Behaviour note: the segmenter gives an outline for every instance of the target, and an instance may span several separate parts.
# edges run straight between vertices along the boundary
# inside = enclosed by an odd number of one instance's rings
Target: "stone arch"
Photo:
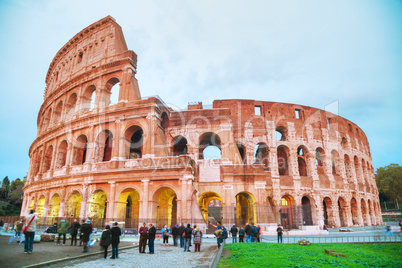
[[[325,174],[325,152],[321,147],[317,147],[316,150],[316,159],[317,173],[320,174]]]
[[[28,207],[28,212],[29,212],[34,209],[35,197],[32,197]]]
[[[35,176],[40,172],[41,162],[43,151],[42,149],[38,150],[37,150],[34,155],[36,156],[34,156],[33,171],[33,175]]]
[[[56,218],[59,217],[60,209],[60,201],[61,201],[60,197],[58,193],[54,193],[49,202],[48,218],[50,218],[49,221],[53,222],[55,217]]]
[[[199,159],[221,159],[222,154],[221,149],[221,141],[220,137],[216,134],[212,132],[207,132],[200,135],[199,140]]]
[[[354,164],[355,168],[356,176],[358,182],[361,183],[363,180],[360,168],[360,163],[357,156],[355,154],[354,159]]]
[[[142,128],[137,125],[133,125],[126,129],[126,130],[124,135],[125,139],[126,146],[124,146],[125,150],[125,154],[127,159],[133,159],[142,158],[143,152],[144,136],[144,132]]]
[[[312,210],[312,205],[311,198],[306,195],[304,195],[301,200],[302,212],[302,220],[303,225],[313,225]]]
[[[51,144],[47,149],[44,158],[43,168],[43,172],[47,172],[51,168],[53,152],[53,147]]]
[[[173,151],[173,156],[186,155],[188,152],[188,143],[187,139],[180,135],[174,138]]]
[[[350,203],[351,210],[352,220],[353,225],[357,225],[361,222],[360,221],[358,218],[358,208],[356,199],[353,197],[352,196]]]
[[[77,139],[73,149],[73,159],[72,164],[75,165],[81,165],[85,163],[86,162],[88,146],[88,140],[86,136],[87,135],[81,134]]]
[[[327,196],[328,197],[324,197],[323,202],[323,208],[324,224],[327,226],[332,227],[336,226],[335,220],[333,216],[333,206],[331,198]]]
[[[350,158],[346,153],[344,156],[344,158],[346,174],[348,181],[350,185],[354,183],[353,170],[352,164]]]
[[[255,146],[254,153],[254,163],[257,164],[261,164],[263,165],[265,169],[269,169],[269,148],[266,143],[260,142]]]
[[[279,175],[289,175],[289,161],[290,151],[288,147],[284,145],[280,145],[277,149],[277,157],[278,169]]]
[[[331,160],[332,174],[340,174],[339,161],[339,155],[338,153],[335,149],[331,151]]]
[[[96,189],[91,195],[89,199],[87,217],[88,217],[94,220],[93,226],[103,226],[103,221],[106,217],[107,213],[107,196],[105,191],[100,189]]]
[[[80,217],[81,207],[82,196],[78,190],[74,190],[71,194],[68,199],[67,206],[67,217],[75,218],[79,218]]]
[[[104,98],[104,100],[103,101],[105,106],[108,106],[117,104],[120,99],[119,100],[120,85],[121,87],[120,81],[117,77],[113,77],[108,80],[105,85]]]
[[[222,199],[220,195],[214,192],[205,192],[199,197],[198,204],[201,210],[203,217],[206,222],[207,226],[207,228],[214,228],[215,225],[216,227],[217,221],[222,221],[223,219],[222,203]]]
[[[64,140],[59,144],[56,158],[55,169],[60,169],[66,165],[66,160],[68,145],[66,140]]]
[[[69,96],[65,106],[66,106],[66,108],[65,119],[69,119],[73,117],[75,111],[75,107],[77,103],[77,98],[78,100],[77,94],[74,92]]]
[[[44,215],[44,211],[46,200],[44,195],[42,194],[39,198],[37,204],[36,209],[37,215],[38,213],[38,218],[42,218]]]
[[[348,220],[347,216],[348,214],[347,209],[347,205],[345,200],[341,197],[339,197],[338,200],[338,210],[339,214],[340,226],[343,227],[348,226]]]
[[[162,186],[155,190],[153,194],[152,210],[152,222],[155,222],[155,227],[158,229],[163,228],[164,225],[167,225],[170,229],[172,225],[177,224],[177,195],[175,191],[171,188]],[[182,219],[182,221],[190,221],[190,219]]]
[[[162,112],[161,117],[161,126],[163,131],[165,131],[165,129],[169,127],[170,123],[170,120],[168,115],[167,112],[163,111],[165,112]]]
[[[237,148],[239,153],[242,160],[242,162],[243,164],[247,164],[247,154],[246,149],[244,145],[240,143],[237,143]]]
[[[367,171],[366,163],[365,162],[363,158],[361,159],[362,173],[362,181],[363,181],[367,182],[365,183],[368,184]]]
[[[302,176],[308,176],[308,167],[307,169],[308,158],[309,152],[306,146],[302,145],[297,148],[298,166],[299,175]]]
[[[121,191],[121,192],[118,196],[117,217],[120,221],[124,221],[126,224],[126,228],[138,228],[139,224],[140,224],[139,220],[140,200],[140,192],[132,187],[127,187]]]
[[[281,199],[280,208],[280,212],[281,224],[284,228],[285,229],[292,229],[296,227],[295,220],[296,222],[295,208],[294,210],[295,203],[294,198],[290,195],[283,195]]]
[[[275,139],[278,141],[286,141],[287,139],[287,132],[288,132],[286,127],[280,125],[276,127],[275,134]]]
[[[341,144],[341,146],[343,150],[347,150],[348,148],[348,142],[346,137],[342,137]]]
[[[361,209],[363,221],[364,226],[369,226],[370,224],[369,219],[369,215],[365,200],[362,197],[361,202]]]
[[[239,193],[235,196],[236,200],[236,225],[239,226],[245,226],[247,222],[248,223],[257,223],[257,213],[256,208],[255,197],[250,193],[244,191]]]
[[[81,97],[81,112],[84,113],[88,112],[94,109],[95,107],[96,91],[96,87],[93,85],[89,85],[84,92]]]
[[[59,120],[60,122],[63,106],[63,102],[60,100],[56,106],[56,107],[53,113],[53,124],[55,124],[59,123]]]
[[[103,130],[99,133],[96,141],[97,141],[95,160],[95,162],[101,162],[110,161],[112,157],[113,141],[113,135],[111,131],[106,129],[107,130]]]
[[[50,108],[44,113],[43,118],[42,130],[44,131],[49,127],[50,123],[50,121],[52,113],[52,108]]]

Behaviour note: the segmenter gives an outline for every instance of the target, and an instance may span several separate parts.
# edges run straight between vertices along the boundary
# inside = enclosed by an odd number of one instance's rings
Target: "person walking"
[[[14,240],[14,239],[18,237],[19,238],[19,242],[17,239],[17,243],[21,244],[23,240],[21,238],[21,234],[23,226],[22,218],[18,219],[20,220],[15,221],[14,226],[15,233],[14,236],[11,236],[9,242],[10,245]]]
[[[190,252],[190,242],[192,233],[191,226],[190,224],[187,224],[187,226],[184,230],[185,237],[185,241],[184,252]]]
[[[166,224],[163,229],[162,227],[161,233],[162,231],[163,246],[170,246],[168,245],[169,235],[170,237],[169,233],[169,230]]]
[[[77,238],[78,230],[79,230],[81,226],[77,220],[78,219],[74,219],[72,224],[71,227],[71,245],[69,246],[73,246],[74,243],[74,246],[77,246]]]
[[[195,252],[200,252],[200,248],[202,240],[202,231],[201,231],[199,226],[197,226],[194,232],[194,240],[193,240],[195,247]]]
[[[33,249],[33,245],[35,233],[36,229],[37,215],[33,209],[32,209],[26,217],[25,220],[26,229],[24,234],[25,236],[25,242],[24,249],[24,253],[32,253]]]
[[[246,237],[246,241],[247,243],[251,242],[252,234],[252,229],[250,225],[248,224],[250,223],[247,223],[245,229]]]
[[[156,228],[150,222],[148,231],[148,235],[149,243],[148,241],[149,250],[148,254],[154,254],[154,243],[156,232]]]
[[[87,219],[81,226],[80,230],[82,235],[83,250],[82,252],[84,253],[88,251],[88,245],[91,233],[92,233],[92,226],[89,219]]]
[[[102,258],[102,260],[106,260],[107,258],[107,252],[108,248],[111,243],[111,234],[110,225],[106,225],[105,228],[106,229],[102,232],[101,239],[101,243],[100,243],[104,250],[104,258]]]
[[[114,221],[113,226],[111,229],[111,237],[112,251],[112,255],[111,259],[119,258],[118,257],[118,246],[120,242],[121,230],[119,226],[118,228],[118,223]]]
[[[231,229],[230,228],[230,232],[232,235],[232,243],[237,243],[237,236],[238,230],[236,226],[235,225],[234,223]]]
[[[241,227],[239,231],[239,242],[244,242],[244,238],[245,232],[243,228]]]
[[[184,238],[183,233],[185,228],[183,223],[180,223],[182,224],[178,227],[180,242],[180,247],[183,248],[184,246]]]
[[[278,224],[277,232],[277,236],[278,242],[278,244],[280,239],[281,242],[279,243],[283,243],[282,241],[283,229],[280,224],[279,226]]]
[[[139,234],[140,232],[139,245],[139,253],[145,253],[145,249],[147,244],[148,228],[146,226],[146,222],[143,222],[143,226],[141,228],[140,226]]]
[[[58,231],[57,229],[58,234],[58,238],[57,243],[56,245],[60,245],[60,237],[63,236],[63,246],[65,246],[66,240],[66,234],[68,227],[68,221],[63,218],[58,225]]]
[[[179,234],[179,230],[177,225],[174,225],[172,228],[172,233],[174,244],[174,246],[177,246],[178,244]]]

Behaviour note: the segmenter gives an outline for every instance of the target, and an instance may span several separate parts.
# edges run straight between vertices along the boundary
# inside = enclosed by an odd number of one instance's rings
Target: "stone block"
[[[55,239],[55,234],[51,234],[45,233],[40,236],[40,241],[45,242],[53,242]]]

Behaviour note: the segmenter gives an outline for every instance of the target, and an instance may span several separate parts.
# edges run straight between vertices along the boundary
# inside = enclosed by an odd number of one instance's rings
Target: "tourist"
[[[81,230],[82,224],[86,223],[85,222],[85,219],[82,219],[82,223],[80,228],[78,232],[79,232],[80,243],[79,246],[82,246],[83,240],[82,241],[83,237],[83,234]]]
[[[202,240],[202,231],[201,231],[199,226],[197,226],[194,232],[194,241],[193,239],[195,246],[195,251],[196,253],[198,249],[198,252],[200,252],[200,248]]]
[[[258,230],[257,241],[258,242],[260,242],[261,232],[262,234],[262,227],[261,229],[260,225],[257,225]]]
[[[220,247],[221,241],[220,237],[221,239],[223,229],[220,221],[217,221],[217,225],[211,224],[212,226],[217,228],[218,229],[214,232],[216,239],[217,237],[217,244],[219,249]]]
[[[52,227],[51,228],[51,233],[52,233],[56,234],[58,229],[58,223],[56,219],[55,222],[54,222]]]
[[[111,234],[110,225],[106,225],[105,228],[106,229],[102,232],[100,246],[102,246],[104,249],[104,258],[101,260],[106,260],[107,256],[107,250],[111,242]]]
[[[250,223],[247,223],[245,229],[246,237],[246,241],[247,243],[251,242],[252,233],[252,229],[250,225],[248,224]]]
[[[139,234],[140,232],[139,245],[139,253],[145,253],[145,249],[147,244],[148,228],[146,226],[146,222],[143,222],[143,226],[141,228],[140,226]]]
[[[277,232],[277,236],[278,242],[278,244],[280,239],[280,243],[284,243],[282,241],[283,229],[280,224],[279,226],[278,224]]]
[[[241,227],[239,231],[239,242],[244,242],[244,238],[245,232],[243,228]]]
[[[253,242],[257,242],[257,238],[259,233],[259,230],[257,226],[256,227],[254,223],[252,223],[252,236],[251,241]]]
[[[77,245],[77,238],[78,230],[79,230],[81,226],[77,220],[78,219],[74,219],[72,224],[71,227],[71,246],[73,246],[73,243],[76,247]]]
[[[168,246],[168,240],[170,235],[169,234],[169,230],[167,226],[168,225],[164,225],[164,229],[163,227],[161,231],[162,232],[163,246]]]
[[[21,245],[22,241],[21,234],[23,226],[22,218],[21,218],[14,223],[14,228],[15,232],[14,236],[11,236],[9,242],[10,245],[14,240],[14,239],[18,237],[19,238],[19,242],[17,239],[17,243],[18,241]]]
[[[190,252],[190,242],[192,233],[191,226],[190,224],[187,224],[187,227],[184,229],[185,241],[184,251]]]
[[[60,237],[63,236],[63,246],[65,246],[66,240],[66,234],[68,227],[68,221],[63,218],[58,225],[58,231],[57,229],[58,234],[58,238],[57,243],[56,245],[60,245]]]
[[[92,226],[89,219],[88,219],[81,225],[81,229],[80,229],[82,236],[83,249],[83,253],[88,251],[88,244],[90,240],[90,236],[92,232]]]
[[[390,225],[387,225],[386,227],[386,231],[388,236],[392,236],[393,235],[392,230]]]
[[[114,221],[113,226],[111,229],[111,237],[112,251],[112,255],[111,259],[119,258],[118,257],[118,246],[120,242],[121,230],[116,221],[115,223]]]
[[[181,248],[184,247],[184,240],[183,233],[185,228],[183,223],[181,223],[180,227],[178,227],[180,242],[180,246]]]
[[[222,234],[219,240],[220,241],[218,247],[219,249],[220,247],[220,246],[223,242],[224,244],[225,238],[226,240],[228,238],[228,234],[227,230],[225,226],[223,226],[222,229]]]
[[[148,241],[149,250],[148,254],[154,254],[154,243],[156,232],[156,228],[150,222],[148,231],[148,235],[149,243]]]
[[[34,212],[33,208],[25,218],[26,230],[24,234],[25,236],[25,240],[24,253],[32,253],[33,249],[33,244],[35,235],[37,218],[37,214],[35,213]]]
[[[179,234],[179,230],[177,225],[174,225],[172,228],[172,233],[174,244],[174,246],[177,246],[178,244]]]
[[[237,236],[238,230],[236,226],[235,225],[234,223],[231,229],[230,228],[230,232],[232,235],[232,243],[237,243]]]

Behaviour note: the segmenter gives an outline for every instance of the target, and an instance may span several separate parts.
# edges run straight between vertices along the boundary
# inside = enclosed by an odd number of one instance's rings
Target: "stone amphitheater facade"
[[[125,222],[127,228],[135,228],[144,221],[156,223],[157,227],[183,222],[197,224],[209,229],[219,219],[226,225],[243,225],[247,222],[259,224],[266,231],[280,223],[288,229],[297,229],[306,226],[357,226],[382,224],[380,206],[368,141],[364,132],[353,122],[323,110],[295,104],[250,100],[215,100],[211,108],[198,103],[190,103],[187,110],[175,111],[164,103],[158,96],[142,98],[136,78],[137,55],[127,47],[121,28],[112,17],[108,16],[80,31],[59,50],[49,66],[43,103],[37,118],[38,133],[29,150],[30,162],[21,215],[34,208],[45,225],[60,217],[77,218],[90,218],[99,226],[110,220]]]

